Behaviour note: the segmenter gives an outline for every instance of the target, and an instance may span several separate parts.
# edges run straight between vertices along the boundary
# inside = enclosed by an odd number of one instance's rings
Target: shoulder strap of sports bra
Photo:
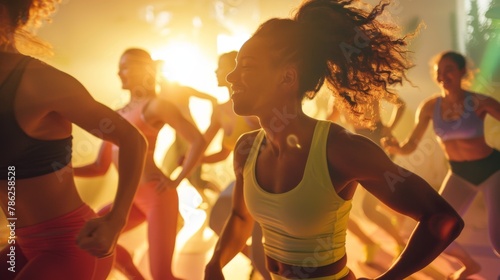
[[[23,73],[26,66],[31,59],[30,57],[24,56],[9,74],[0,86],[0,100],[3,102],[0,102],[3,106],[7,106],[8,108],[12,108],[11,106],[14,100],[15,95]]]

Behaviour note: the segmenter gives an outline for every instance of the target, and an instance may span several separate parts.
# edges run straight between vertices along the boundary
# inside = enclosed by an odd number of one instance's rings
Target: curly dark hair
[[[408,55],[407,42],[409,36],[399,38],[395,34],[399,32],[398,26],[392,23],[385,23],[377,19],[389,3],[383,0],[369,12],[356,7],[362,3],[357,0],[310,0],[304,2],[298,9],[292,19],[272,19],[262,24],[252,37],[265,37],[273,54],[274,61],[278,66],[290,63],[296,64],[300,74],[299,82],[301,97],[312,99],[325,83],[333,93],[336,99],[335,105],[348,112],[362,125],[371,126],[371,121],[364,119],[363,112],[372,108],[374,101],[384,99],[395,102],[398,95],[389,86],[400,84],[407,79],[405,72],[413,66]]]
[[[0,5],[6,10],[9,19],[8,26],[2,26],[0,34],[0,44],[8,43],[10,39],[7,34],[14,33],[17,47],[24,49],[28,49],[35,52],[39,51],[44,52],[50,49],[49,45],[38,38],[34,34],[37,28],[41,26],[43,22],[50,22],[50,15],[54,13],[60,0],[0,0]]]

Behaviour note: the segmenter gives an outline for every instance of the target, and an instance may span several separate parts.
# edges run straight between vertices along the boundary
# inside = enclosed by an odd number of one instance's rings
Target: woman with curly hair
[[[393,163],[381,148],[363,136],[352,134],[336,124],[307,116],[302,109],[302,102],[305,97],[312,99],[325,82],[342,103],[351,108],[352,115],[360,115],[369,104],[386,97],[396,101],[396,94],[389,91],[390,86],[402,82],[411,63],[406,57],[406,41],[393,36],[394,26],[381,22],[378,18],[388,4],[380,3],[370,13],[353,6],[360,1],[311,0],[302,3],[293,19],[272,19],[262,24],[250,39],[240,48],[235,69],[227,76],[233,91],[232,99],[234,111],[240,116],[256,115],[263,129],[245,134],[238,139],[234,153],[234,169],[236,178],[232,211],[205,271],[205,279],[215,280],[224,279],[222,269],[241,249],[250,235],[255,218],[262,227],[267,266],[273,279],[351,280],[357,278],[347,266],[346,245],[346,230],[353,197],[358,184],[394,210],[419,221],[401,255],[389,269],[376,279],[402,279],[423,268],[438,256],[459,234],[463,227],[463,221],[451,206],[423,179]]]
[[[53,11],[58,1],[0,0],[0,130],[2,134],[0,142],[0,205],[7,218],[10,232],[7,246],[0,253],[0,279],[54,279],[58,280],[73,279],[87,280],[92,279],[106,279],[112,267],[115,246],[119,235],[125,225],[144,165],[147,143],[137,129],[111,109],[94,100],[85,88],[72,76],[25,54],[21,50],[46,50],[46,45],[30,33]],[[75,185],[71,160],[72,152],[72,127],[73,123],[96,136],[120,146],[119,182],[113,208],[105,215],[99,217],[81,198]]]

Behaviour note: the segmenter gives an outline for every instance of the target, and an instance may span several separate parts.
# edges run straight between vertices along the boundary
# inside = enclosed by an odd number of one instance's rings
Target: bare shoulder
[[[435,105],[437,101],[440,96],[438,95],[433,95],[431,96],[426,98],[420,103],[419,107],[424,108],[433,108]]]
[[[53,87],[62,86],[72,86],[81,84],[76,78],[69,74],[57,68],[42,61],[36,59],[32,59],[28,65],[26,69],[28,75],[31,82],[37,83],[37,86],[49,86]]]
[[[158,123],[160,127],[159,123],[165,124],[165,123],[173,127],[177,127],[185,125],[184,118],[179,108],[172,102],[166,99],[157,96],[148,103],[146,108],[144,112],[144,116],[149,119],[154,123]]]
[[[179,113],[180,115],[180,112],[178,108],[174,103],[167,99],[160,97],[156,97],[149,102],[148,106],[148,110],[152,110],[156,112],[170,113],[173,114]]]
[[[152,105],[156,106],[171,109],[169,108],[176,107],[174,103],[171,101],[165,98],[157,96],[157,97],[151,100],[150,105]]]
[[[383,150],[376,144],[366,137],[349,131],[335,124],[331,124],[328,140],[327,155],[330,169],[335,170],[335,173],[346,181],[357,180],[366,175],[372,174],[372,170],[378,170],[391,162]]]
[[[347,154],[353,152],[360,153],[359,147],[366,145],[368,139],[365,137],[355,133],[351,132],[343,127],[335,123],[331,123],[329,133],[328,140],[329,154],[332,153],[332,156],[337,156]]]
[[[498,102],[493,97],[480,93],[474,92],[470,92],[471,96],[473,97],[474,101],[479,103],[480,104],[485,103]]]
[[[254,142],[256,138],[260,131],[261,130],[256,130],[254,131],[248,132],[241,135],[238,140],[235,146],[234,153],[234,161],[235,165],[237,164],[241,167],[244,165],[248,157],[248,156],[252,150]]]
[[[435,105],[439,97],[439,95],[434,95],[424,99],[419,105],[417,109],[417,116],[419,115],[421,116],[432,117],[433,112],[435,107]]]
[[[367,139],[360,135],[354,133],[335,123],[331,123],[327,143],[327,153],[330,164],[337,162],[341,164],[346,164],[345,159],[362,152],[362,148],[363,144]]]
[[[40,107],[49,108],[56,108],[65,104],[71,106],[70,104],[80,104],[80,106],[86,106],[94,102],[94,100],[88,91],[81,82],[71,75],[37,59],[32,59],[26,68],[24,76],[19,88],[19,91],[24,100]]]

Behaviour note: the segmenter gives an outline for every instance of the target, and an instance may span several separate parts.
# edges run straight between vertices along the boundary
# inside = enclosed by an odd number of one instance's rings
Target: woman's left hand
[[[167,189],[173,189],[177,188],[180,182],[177,180],[171,180],[170,178],[166,177],[160,181],[156,187],[156,190],[159,194]]]

